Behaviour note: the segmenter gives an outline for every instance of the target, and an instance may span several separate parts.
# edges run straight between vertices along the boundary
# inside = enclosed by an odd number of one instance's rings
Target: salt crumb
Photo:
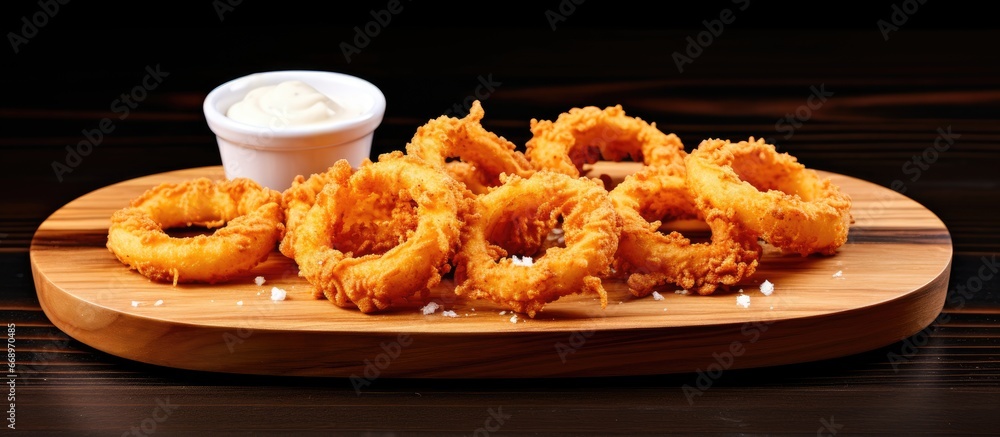
[[[457,317],[457,313],[454,311],[452,310],[442,311],[442,315],[448,317]]]
[[[653,299],[659,301],[659,300],[663,300],[664,298],[662,295],[655,291],[653,291],[652,294]]]
[[[667,308],[663,308],[663,311],[667,311]]]
[[[742,306],[744,308],[748,308],[750,304],[750,296],[746,294],[739,294],[737,297],[737,304],[738,306]]]
[[[435,312],[439,309],[440,305],[436,302],[432,301],[425,305],[421,310],[423,315],[427,315],[431,314]]]
[[[774,285],[767,280],[765,280],[760,286],[760,292],[765,295],[768,296],[772,294],[774,290]]]
[[[238,301],[235,303],[239,306],[243,306],[243,301],[241,300],[239,301]]]
[[[677,290],[676,289],[675,294],[684,295],[688,295],[689,293],[689,291],[685,289],[680,289],[682,290]]]
[[[499,315],[505,315],[506,313],[506,311],[501,311],[500,310]]]
[[[515,314],[510,318],[510,322],[513,323],[517,323],[518,319],[517,315]]]
[[[140,302],[138,301],[131,301],[131,306],[134,307],[138,307],[140,304]]]
[[[154,304],[154,306],[159,306],[163,304],[165,302],[161,299],[159,300],[157,300]]]
[[[286,299],[287,294],[286,290],[276,287],[272,287],[271,292],[271,301],[282,301]]]
[[[265,282],[265,278],[262,276],[257,276],[254,281],[257,286],[262,286]]]
[[[843,273],[842,270],[839,270],[831,276],[834,278],[841,278],[843,277]]]
[[[524,256],[519,258],[516,254],[511,257],[513,265],[529,267],[533,266],[533,257]]]

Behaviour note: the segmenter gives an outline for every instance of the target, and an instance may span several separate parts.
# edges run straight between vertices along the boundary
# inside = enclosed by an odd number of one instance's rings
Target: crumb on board
[[[163,304],[165,302],[161,299],[159,300],[157,300],[154,304],[154,306],[159,306]]]
[[[510,319],[510,322],[513,323],[517,323],[518,321],[518,319],[517,314],[513,314]]]
[[[439,309],[440,305],[436,302],[428,302],[421,310],[422,314],[425,315],[433,314],[435,312]]]
[[[457,313],[453,310],[447,310],[442,312],[442,316],[449,317],[457,317]]]
[[[287,294],[286,290],[276,287],[272,287],[271,292],[271,301],[282,301],[286,299]]]
[[[131,301],[131,306],[134,307],[138,307],[140,304],[140,302],[138,301]]]
[[[255,277],[254,281],[257,286],[262,286],[265,282],[265,278],[262,276],[259,276]]]
[[[236,305],[241,306],[243,306],[243,301],[241,300],[236,302]]]
[[[653,291],[652,294],[653,299],[659,301],[659,300],[663,300],[664,298],[661,294],[655,291]]]
[[[831,276],[834,278],[843,278],[843,274],[842,270],[839,270]]]
[[[685,289],[679,289],[681,290],[677,290],[673,293],[677,294],[682,295],[688,295],[689,293],[689,291]]]
[[[739,294],[737,297],[736,301],[738,306],[740,306],[744,308],[748,308],[750,304],[750,296],[746,294]]]
[[[770,282],[768,280],[764,280],[764,281],[760,286],[760,292],[765,295],[768,296],[772,294],[774,290],[774,285]]]

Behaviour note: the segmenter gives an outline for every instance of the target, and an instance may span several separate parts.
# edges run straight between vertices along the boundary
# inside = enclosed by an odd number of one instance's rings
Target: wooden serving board
[[[898,341],[930,325],[944,305],[952,257],[951,238],[944,224],[931,212],[909,198],[875,184],[837,174],[823,172],[852,196],[855,221],[847,244],[835,256],[785,256],[767,249],[756,274],[738,287],[707,296],[677,294],[674,287],[660,290],[661,297],[632,298],[621,281],[606,280],[610,304],[603,310],[595,297],[575,295],[550,303],[533,319],[503,310],[485,301],[467,301],[452,296],[453,283],[447,280],[431,295],[442,309],[425,316],[418,305],[370,316],[313,297],[309,284],[297,275],[297,265],[277,251],[251,273],[222,285],[174,285],[151,282],[119,262],[105,247],[110,214],[150,187],[163,182],[178,182],[198,177],[223,178],[222,167],[204,167],[153,175],[112,185],[77,198],[50,216],[36,231],[29,253],[40,304],[51,321],[67,334],[92,347],[120,357],[175,368],[250,374],[352,377],[362,385],[376,377],[556,377],[685,373],[712,368],[747,368],[819,360],[866,351]],[[636,169],[631,163],[598,163],[590,174],[605,173],[618,180]],[[287,300],[271,301],[271,287],[287,290]],[[738,288],[751,298],[749,307],[737,305]],[[769,297],[758,290],[765,279],[775,285]],[[262,287],[253,282],[257,275],[267,279]],[[444,316],[442,310],[454,310],[456,317]]]

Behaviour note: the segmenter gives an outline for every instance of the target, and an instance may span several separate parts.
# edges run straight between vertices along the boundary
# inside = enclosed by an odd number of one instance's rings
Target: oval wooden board
[[[606,280],[610,304],[603,310],[595,297],[575,295],[549,304],[533,319],[507,312],[485,301],[462,301],[449,292],[454,285],[447,279],[431,296],[443,309],[425,316],[417,305],[378,315],[366,315],[313,298],[309,284],[297,275],[297,265],[276,251],[254,271],[225,284],[175,286],[152,282],[119,262],[105,247],[110,214],[150,187],[163,182],[178,182],[201,176],[222,179],[222,167],[203,167],[148,176],[105,187],[76,199],[51,215],[36,231],[29,253],[40,304],[51,321],[67,334],[95,348],[120,357],[175,368],[250,374],[357,377],[553,377],[685,373],[714,367],[743,368],[776,365],[838,357],[877,348],[905,338],[928,326],[943,308],[952,257],[951,238],[945,226],[932,212],[910,199],[875,184],[837,174],[823,172],[852,196],[854,221],[848,242],[835,256],[785,256],[768,248],[755,275],[737,288],[707,296],[677,294],[674,287],[661,290],[662,299],[632,297],[620,281]],[[598,163],[590,174],[605,173],[618,181],[637,167],[624,163]],[[758,288],[765,279],[776,285],[773,295],[764,296]],[[749,308],[736,305],[738,288],[751,297]],[[286,289],[287,300],[271,301],[271,287]],[[258,274],[267,280],[262,287],[253,282]],[[454,310],[456,317],[442,316],[442,310]]]

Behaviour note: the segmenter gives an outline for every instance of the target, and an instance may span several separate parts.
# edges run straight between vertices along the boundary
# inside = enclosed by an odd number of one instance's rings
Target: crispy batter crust
[[[612,258],[618,245],[621,224],[604,189],[598,181],[541,170],[528,179],[514,175],[504,177],[502,185],[477,198],[475,211],[463,233],[461,248],[455,257],[456,293],[463,296],[488,299],[513,310],[533,317],[546,304],[569,294],[595,294],[601,297],[602,308],[608,301],[601,279],[609,273]],[[556,219],[561,217],[566,247],[550,247],[529,266],[515,265],[508,256],[510,248],[501,247],[493,237],[499,234],[547,235]],[[521,243],[518,247],[525,251],[530,244]]]
[[[296,228],[297,237],[292,240],[294,257],[300,268],[300,272],[319,292],[340,307],[356,306],[366,314],[388,309],[396,303],[412,300],[426,300],[430,288],[440,283],[442,275],[451,269],[450,261],[458,246],[463,221],[471,209],[472,195],[456,181],[426,162],[397,151],[379,157],[377,162],[365,164],[352,174],[340,172],[317,196],[314,204]],[[406,237],[383,252],[357,253],[344,247],[344,243],[372,237],[368,232],[373,209],[365,205],[382,205],[382,210],[415,217],[416,224],[412,231],[406,221],[387,219],[385,225],[405,228],[385,232]]]
[[[480,124],[485,112],[477,99],[473,103],[467,116],[461,119],[443,115],[430,121],[418,128],[414,136],[406,146],[406,154],[428,161],[435,166],[446,170],[474,192],[480,194],[485,192],[486,187],[499,185],[500,174],[515,174],[525,177],[530,176],[535,170],[522,153],[516,150],[516,145],[508,140],[489,131]],[[456,158],[469,166],[448,166],[448,160]]]
[[[713,293],[720,284],[732,285],[754,274],[762,251],[755,237],[740,226],[729,221],[721,210],[698,208],[685,182],[683,168],[675,166],[648,166],[629,176],[611,191],[610,198],[623,222],[621,237],[615,261],[615,269],[626,278],[630,291],[635,296],[648,296],[655,287],[670,283],[703,295]],[[660,232],[661,220],[693,219],[705,220],[711,231],[711,242],[692,243],[690,239],[676,231],[665,234]]]
[[[681,164],[686,153],[680,139],[674,134],[667,134],[659,130],[654,123],[648,123],[637,117],[627,116],[620,104],[602,109],[592,106],[573,108],[559,115],[556,121],[531,119],[530,126],[533,136],[526,144],[526,157],[538,169],[545,169],[573,176],[580,176],[584,166],[599,160],[620,161],[628,159],[647,164]]]
[[[151,189],[132,201],[130,206],[113,213],[109,229],[107,247],[123,263],[156,281],[217,283],[228,280],[251,269],[266,259],[282,236],[284,229],[284,215],[280,203],[280,193],[263,187],[249,179],[214,181],[203,178],[177,184],[162,184]],[[192,226],[218,228],[212,235],[177,238],[169,236],[163,229]]]
[[[813,253],[832,254],[846,242],[849,228],[853,220],[851,213],[851,199],[829,180],[821,178],[815,171],[807,168],[787,153],[778,153],[774,146],[752,137],[748,141],[732,142],[719,139],[704,140],[686,159],[686,181],[696,195],[697,201],[724,212],[727,216],[767,242],[787,252],[805,256]]]

